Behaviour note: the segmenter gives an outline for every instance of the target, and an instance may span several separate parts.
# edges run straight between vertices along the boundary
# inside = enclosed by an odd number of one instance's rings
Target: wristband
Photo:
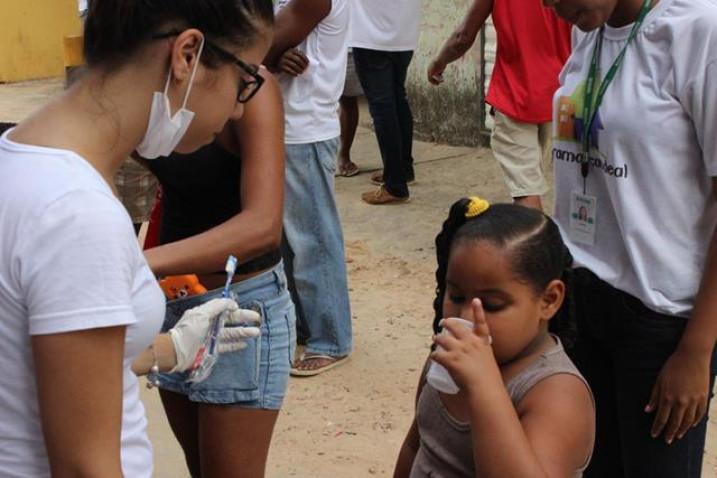
[[[159,367],[158,360],[154,348],[154,343],[148,347],[152,355],[153,363],[147,375],[147,382],[146,386],[149,389],[160,386],[159,373]]]

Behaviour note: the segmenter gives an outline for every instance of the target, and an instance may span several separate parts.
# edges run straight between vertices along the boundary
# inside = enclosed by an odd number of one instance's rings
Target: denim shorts
[[[190,401],[217,404],[235,404],[243,407],[277,410],[281,408],[288,384],[289,373],[295,350],[296,339],[295,324],[296,320],[294,306],[287,289],[287,283],[282,261],[271,269],[256,276],[232,285],[231,292],[240,307],[258,311],[262,315],[261,336],[247,340],[247,347],[239,351],[221,354],[208,378],[198,383],[186,383],[187,372],[160,375],[160,385],[162,389],[186,395]],[[175,300],[168,302],[166,315],[162,330],[167,331],[180,319],[184,311],[221,296],[222,289],[215,289],[204,294]]]

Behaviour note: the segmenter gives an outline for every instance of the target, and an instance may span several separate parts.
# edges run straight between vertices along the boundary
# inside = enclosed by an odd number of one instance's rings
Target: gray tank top
[[[429,383],[423,387],[417,406],[416,418],[420,436],[420,445],[412,466],[410,478],[471,478],[475,476],[470,424],[459,421],[452,417],[441,401],[438,393]],[[532,387],[542,380],[556,374],[566,373],[576,376],[587,385],[587,383],[565,352],[561,343],[556,337],[557,343],[554,347],[542,354],[540,358],[509,381],[506,387],[513,403],[516,407]],[[589,455],[583,466],[574,473],[574,478],[580,478],[590,459]]]

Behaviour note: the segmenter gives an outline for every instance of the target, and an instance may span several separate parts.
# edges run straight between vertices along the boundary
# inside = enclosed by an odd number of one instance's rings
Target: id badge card
[[[571,193],[570,211],[569,232],[570,238],[576,242],[591,245],[595,245],[596,229],[596,215],[597,197],[591,196],[577,192]]]

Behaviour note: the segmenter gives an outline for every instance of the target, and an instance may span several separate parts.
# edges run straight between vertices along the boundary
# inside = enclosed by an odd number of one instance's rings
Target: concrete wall
[[[416,137],[423,139],[457,145],[477,145],[484,144],[486,138],[481,134],[482,114],[480,84],[480,35],[473,47],[463,58],[449,65],[444,75],[444,83],[437,87],[430,84],[426,78],[426,71],[431,60],[467,11],[472,2],[468,0],[423,0],[423,21],[418,48],[415,53],[408,75],[407,88],[414,115]]]
[[[77,0],[0,0],[0,74],[0,82],[9,82],[60,76],[64,75],[63,52],[63,37],[81,34],[81,25],[78,15],[78,7]]]

